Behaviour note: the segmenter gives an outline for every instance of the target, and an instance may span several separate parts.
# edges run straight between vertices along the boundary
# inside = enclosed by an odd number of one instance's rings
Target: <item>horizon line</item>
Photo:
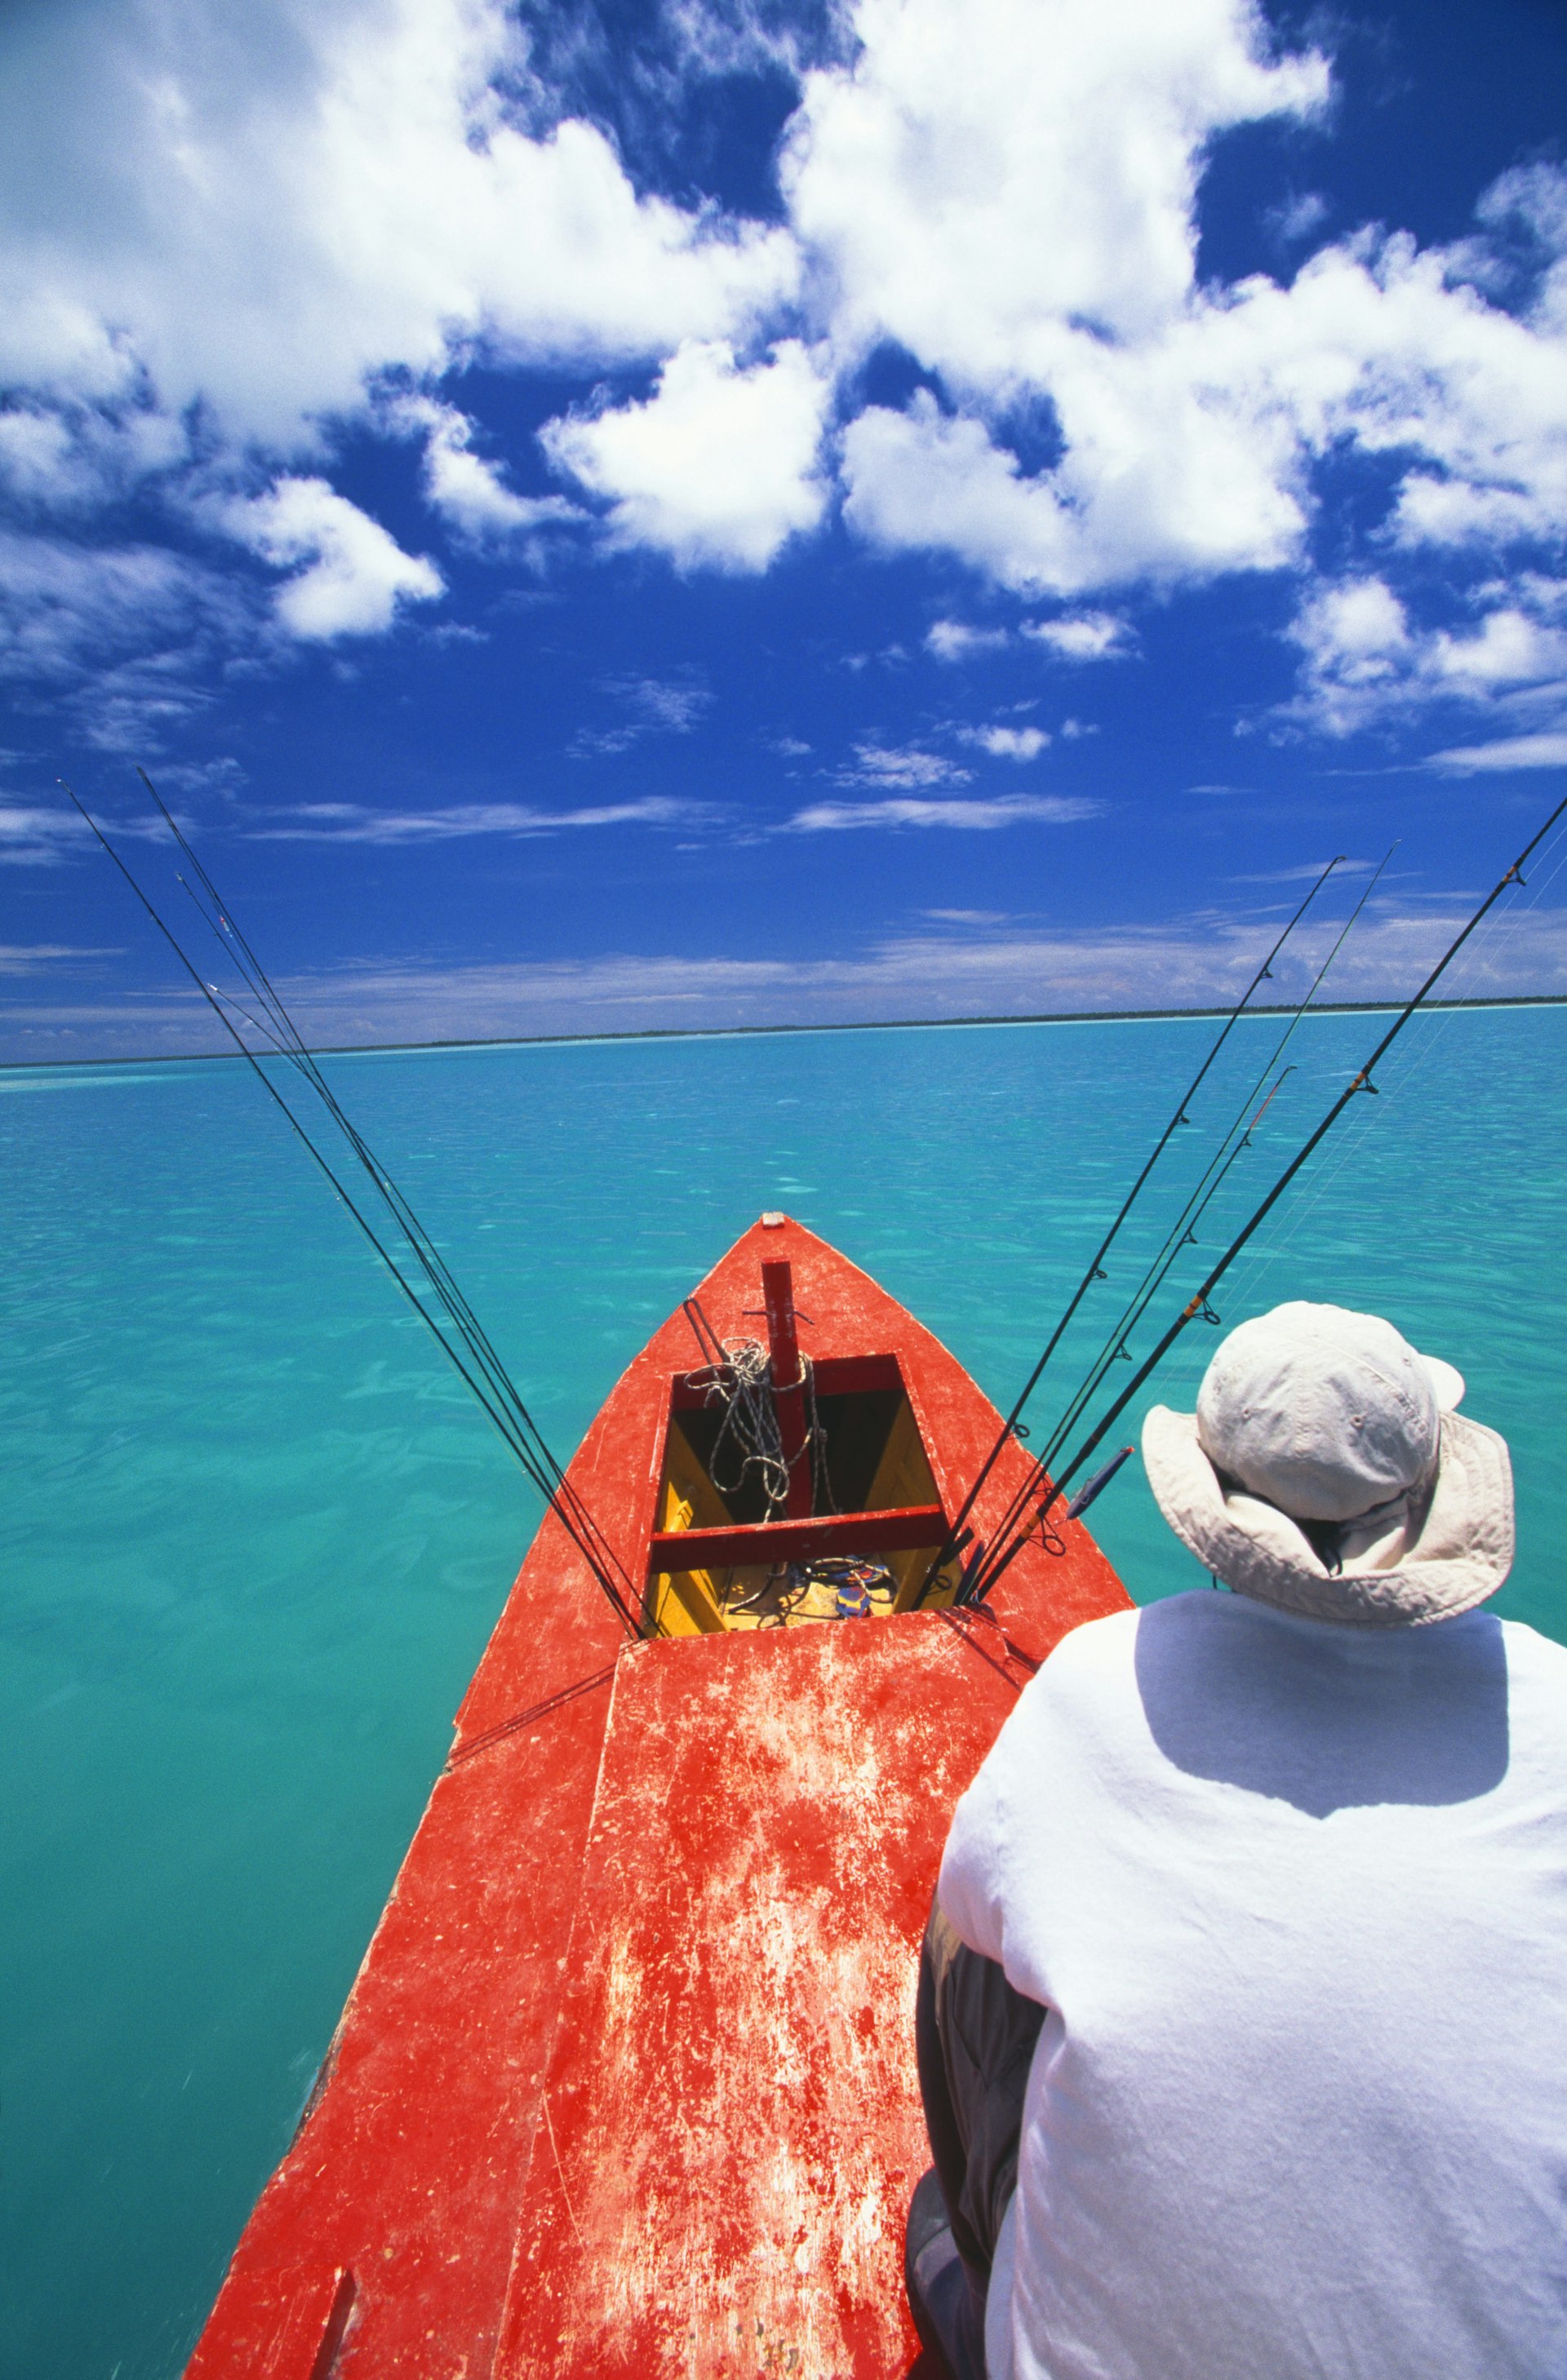
[[[311,1056],[409,1054],[425,1051],[585,1045],[654,1040],[934,1029],[1218,1018],[1236,1013],[1227,1006],[1206,1005],[1182,1008],[1121,1009],[923,1018],[856,1020],[698,1027],[647,1027],[616,1032],[478,1036],[381,1043],[322,1044],[310,1046]],[[232,1062],[248,1053],[234,1049],[100,1058],[43,1058],[0,1060],[0,1073],[51,1068],[167,1065]],[[1514,994],[1435,1000],[1421,1004],[1431,1012],[1567,1004],[1567,994]],[[1303,1013],[1309,1015],[1395,1013],[1409,1004],[1397,999],[1319,1002]],[[1238,1012],[1243,1018],[1297,1014],[1294,1003],[1258,1004]]]

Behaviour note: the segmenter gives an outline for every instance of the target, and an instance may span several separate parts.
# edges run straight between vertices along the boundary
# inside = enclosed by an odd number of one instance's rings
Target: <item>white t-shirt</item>
[[[1012,2380],[1561,2380],[1567,2374],[1567,1650],[1482,1611],[1415,1629],[1360,1630],[1305,1621],[1234,1596],[1203,1590],[1083,1626],[1065,1638],[1025,1692],[955,1815],[941,1870],[939,1900],[961,1937],[1048,2009],[1027,2084],[1012,2238],[995,2280],[1011,2301],[991,2307],[990,2368]]]

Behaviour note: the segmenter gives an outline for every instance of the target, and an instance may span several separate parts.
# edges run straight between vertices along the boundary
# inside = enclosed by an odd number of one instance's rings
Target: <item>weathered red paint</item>
[[[315,2101],[247,2227],[189,2371],[199,2380],[510,2380],[523,2374],[893,2380],[916,2354],[899,2280],[903,2208],[925,2159],[911,2046],[914,1962],[950,1813],[1022,1684],[1065,1629],[1126,1601],[1085,1528],[1063,1524],[1063,1554],[1026,1548],[983,1614],[930,1613],[631,1645],[558,1523],[546,1517],[457,1716],[456,1739],[351,1992]],[[721,1336],[745,1336],[762,1257],[790,1260],[818,1366],[895,1356],[946,1512],[953,1512],[998,1430],[997,1414],[953,1356],[861,1271],[796,1223],[747,1232],[700,1287],[702,1305]],[[693,1362],[688,1324],[677,1314],[628,1367],[579,1450],[570,1475],[635,1576],[647,1575],[673,1377]],[[978,1502],[982,1534],[1019,1482],[1026,1456],[1009,1446]],[[353,2277],[346,2326],[334,2350],[322,2291]]]

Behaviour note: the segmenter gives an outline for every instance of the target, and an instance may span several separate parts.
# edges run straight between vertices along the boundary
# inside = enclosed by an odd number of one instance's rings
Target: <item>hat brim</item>
[[[1214,1575],[1238,1593],[1306,1617],[1345,1624],[1387,1627],[1434,1621],[1473,1609],[1500,1588],[1512,1565],[1514,1537],[1511,1464],[1505,1441],[1497,1433],[1462,1415],[1443,1409],[1437,1478],[1413,1539],[1393,1569],[1347,1560],[1342,1571],[1330,1572],[1298,1524],[1277,1508],[1239,1489],[1227,1489],[1198,1441],[1197,1417],[1155,1405],[1145,1420],[1141,1444],[1149,1482],[1161,1512],[1179,1538]]]

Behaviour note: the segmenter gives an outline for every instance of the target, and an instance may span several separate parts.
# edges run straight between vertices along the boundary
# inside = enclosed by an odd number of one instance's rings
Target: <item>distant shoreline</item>
[[[616,1032],[477,1037],[395,1042],[312,1045],[314,1055],[393,1055],[427,1051],[616,1044],[632,1042],[1006,1026],[1223,1018],[1232,1013],[1230,1007],[1209,1006],[1181,1008],[1090,1011],[722,1026],[645,1028]],[[0,1073],[80,1068],[135,1067],[234,1062],[237,1050],[218,1050],[97,1059],[43,1058],[0,1061]],[[1497,996],[1427,1002],[1423,1007],[1430,1013],[1567,1004],[1566,994]],[[1309,1015],[1396,1014],[1407,1003],[1395,1000],[1317,1003]],[[1295,1014],[1294,1004],[1280,1003],[1249,1007],[1245,1016],[1266,1017]]]

